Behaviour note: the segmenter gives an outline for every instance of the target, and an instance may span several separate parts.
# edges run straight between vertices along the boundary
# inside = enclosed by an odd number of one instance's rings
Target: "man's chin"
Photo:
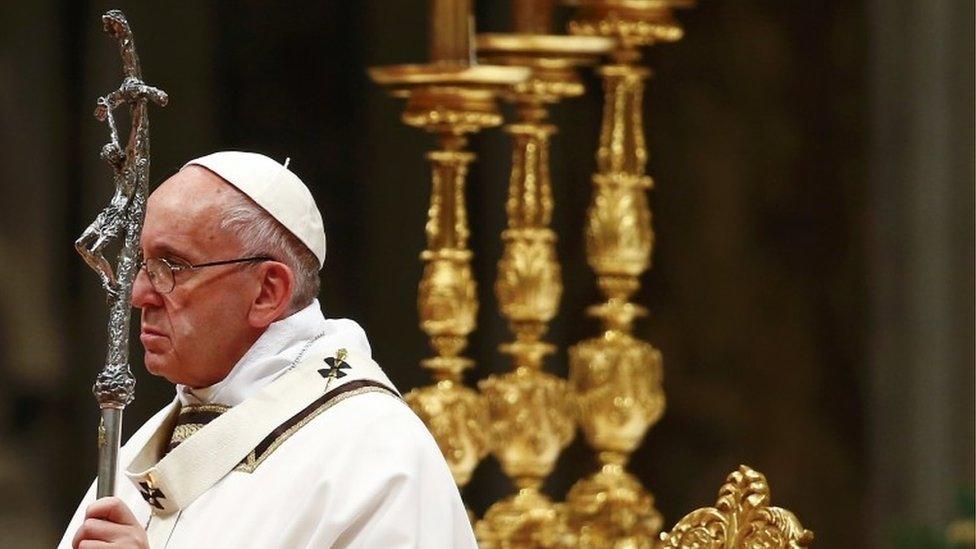
[[[144,355],[144,364],[147,371],[152,375],[162,377],[169,379],[167,373],[171,371],[172,367],[163,355],[156,353],[146,351]]]

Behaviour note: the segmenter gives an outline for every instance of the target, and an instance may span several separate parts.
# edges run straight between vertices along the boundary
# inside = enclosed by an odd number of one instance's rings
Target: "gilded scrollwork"
[[[489,420],[486,404],[479,394],[461,384],[461,373],[473,363],[461,355],[467,345],[467,337],[475,329],[478,306],[476,284],[470,264],[472,255],[468,247],[469,230],[464,195],[467,167],[475,155],[458,149],[464,145],[464,139],[450,134],[441,139],[444,148],[426,154],[432,166],[432,184],[430,204],[426,226],[427,249],[420,255],[425,264],[418,288],[418,310],[421,329],[428,335],[435,356],[424,360],[423,365],[432,370],[439,383],[412,391],[405,396],[407,402],[430,429],[447,461],[457,484],[464,487],[476,467],[490,449]],[[438,123],[452,124],[451,120],[439,119]]]
[[[541,122],[545,117],[541,97],[529,98],[530,89],[522,87],[513,96],[524,108],[518,109],[522,120],[505,128],[513,137],[513,158],[507,203],[508,227],[502,234],[504,250],[499,263],[495,290],[501,313],[509,322],[515,341],[502,345],[499,350],[513,357],[515,370],[506,374],[489,376],[478,385],[488,404],[494,441],[493,452],[505,472],[519,488],[518,493],[492,505],[476,526],[476,536],[483,547],[564,547],[569,533],[562,510],[539,491],[543,479],[550,474],[560,453],[575,436],[575,412],[571,393],[565,380],[541,371],[544,357],[555,348],[542,340],[550,321],[557,313],[562,292],[561,272],[555,249],[556,234],[549,228],[553,206],[549,169],[549,138],[555,127]]]
[[[506,549],[539,548],[549,549],[578,547],[567,525],[564,509],[536,490],[524,489],[515,494],[493,505],[486,513],[484,519],[476,524],[475,531],[481,549]]]
[[[625,470],[622,463],[611,463],[607,462],[595,475],[577,482],[567,495],[566,506],[569,510],[568,525],[575,538],[575,547],[597,548],[656,549],[656,538],[662,529],[663,519],[655,507],[653,496],[642,487],[639,481]]]
[[[431,431],[448,464],[456,483],[460,486],[466,485],[478,463],[488,454],[490,447],[489,422],[488,411],[484,401],[478,393],[452,380],[447,379],[432,385],[413,390],[405,395],[405,400]]]
[[[512,136],[512,163],[506,206],[508,225],[501,235],[504,249],[499,262],[495,290],[501,314],[506,318],[515,340],[500,346],[500,351],[512,357],[513,371],[490,376],[478,384],[488,403],[495,442],[493,453],[519,489],[517,493],[492,505],[476,526],[476,535],[482,548],[575,547],[566,522],[565,508],[539,492],[542,482],[552,471],[560,454],[575,436],[575,404],[567,381],[543,371],[545,358],[556,348],[543,340],[550,321],[557,315],[563,290],[561,271],[555,248],[556,234],[549,228],[554,207],[549,158],[550,138],[557,128],[546,122],[549,106],[561,99],[582,94],[583,87],[575,67],[609,51],[613,44],[609,40],[539,34],[551,15],[553,3],[531,2],[514,3],[516,33],[479,35],[479,54],[493,62],[531,68],[529,80],[511,87],[503,96],[514,104],[517,120],[504,128]],[[521,26],[531,19],[531,28]]]
[[[547,78],[532,78],[525,83],[516,86],[512,93],[514,97],[542,97],[549,101],[555,101],[562,97],[572,97],[584,94],[585,89],[582,83],[577,80],[554,81]]]
[[[679,40],[683,37],[683,30],[673,15],[674,8],[688,7],[694,4],[694,0],[563,0],[568,4],[579,5],[578,14],[569,25],[570,32],[575,35],[586,36],[603,36],[616,38],[620,45],[616,54],[626,52],[637,56],[637,48],[661,42],[671,42]]]
[[[418,293],[418,304],[421,326],[424,332],[432,338],[432,344],[440,356],[455,356],[463,350],[463,346],[444,345],[444,336],[464,339],[475,328],[478,304],[477,303],[476,286],[470,266],[464,255],[460,258],[449,256],[458,254],[449,254],[433,252],[424,256],[427,261],[422,276]]]
[[[575,429],[575,414],[572,395],[565,380],[550,374],[526,367],[501,375],[492,375],[479,383],[479,387],[487,402],[492,421],[492,434],[496,442],[494,452],[506,474],[515,480],[517,485],[526,486],[534,485],[550,474],[562,449],[573,440]]]
[[[464,196],[464,185],[467,173],[467,165],[474,159],[471,153],[454,150],[438,150],[427,154],[432,166],[432,190],[426,230],[428,248],[420,255],[425,264],[418,289],[418,309],[421,329],[429,336],[436,357],[425,360],[424,365],[442,374],[434,374],[440,378],[446,376],[459,381],[462,371],[471,365],[471,361],[460,356],[467,344],[467,337],[475,329],[478,306],[476,284],[470,264],[472,254],[467,248],[469,233]]]
[[[653,232],[651,226],[651,215],[646,194],[647,186],[641,183],[645,178],[608,178],[596,175],[594,193],[589,210],[585,236],[588,261],[598,276],[620,276],[635,278],[645,271],[650,264],[653,242]]]
[[[412,90],[410,94],[407,106],[402,116],[402,121],[407,125],[423,129],[434,133],[458,136],[479,131],[483,129],[500,125],[503,119],[496,107],[493,91],[460,86],[434,86]]]
[[[577,399],[579,411],[579,424],[589,443],[600,452],[630,453],[639,445],[649,427],[658,421],[665,409],[665,398],[662,386],[663,367],[660,352],[649,344],[617,331],[608,331],[604,336],[584,341],[570,349],[570,382]]]
[[[687,0],[563,0],[578,7],[569,29],[574,35],[611,37],[617,40],[611,62],[597,70],[603,82],[604,104],[593,189],[585,232],[587,260],[594,272],[605,302],[589,307],[587,313],[602,320],[602,335],[582,341],[570,349],[570,382],[577,397],[581,429],[603,464],[598,472],[574,485],[566,499],[570,525],[581,547],[652,547],[662,525],[661,515],[654,509],[653,497],[624,467],[631,453],[639,446],[649,428],[659,420],[665,408],[661,354],[653,346],[633,336],[633,320],[647,312],[630,300],[640,287],[639,277],[650,267],[654,241],[651,211],[646,194],[653,181],[645,172],[648,157],[644,133],[643,96],[650,70],[639,65],[641,46],[679,39],[683,32],[673,16],[673,9],[692,4]]]
[[[574,21],[570,23],[570,32],[582,36],[617,36],[630,47],[646,45],[658,42],[676,41],[683,37],[683,30],[672,21],[630,21],[610,16],[605,19],[593,21]]]
[[[604,103],[600,138],[597,154],[597,164],[599,173],[604,175],[623,174],[638,178],[644,175],[647,159],[647,153],[643,125],[643,104],[644,82],[650,73],[647,69],[625,65],[612,65],[603,67],[598,71],[603,79]]]
[[[472,153],[453,150],[438,150],[426,154],[432,166],[432,190],[427,222],[425,226],[428,254],[445,249],[466,250],[469,236],[466,208],[464,201],[464,189],[468,170],[467,166],[475,158]],[[464,260],[470,258],[466,256],[457,258]]]
[[[738,470],[729,475],[725,483],[720,489],[715,507],[700,508],[688,514],[675,525],[670,532],[661,534],[662,548],[685,548],[730,549],[735,548],[758,549],[793,549],[810,546],[814,538],[813,532],[805,529],[794,514],[786,509],[770,506],[770,491],[765,476],[743,464]]]
[[[472,254],[468,247],[469,229],[464,191],[469,165],[475,156],[466,150],[467,135],[503,123],[495,101],[499,93],[526,81],[530,73],[526,68],[483,65],[472,63],[470,2],[455,3],[435,2],[432,7],[431,63],[373,67],[369,74],[377,83],[389,87],[393,95],[408,100],[402,116],[403,123],[438,135],[439,149],[426,154],[432,169],[431,197],[426,226],[427,246],[421,255],[424,267],[418,289],[419,326],[429,338],[434,355],[422,361],[423,366],[431,370],[437,383],[410,392],[404,398],[431,431],[446,459],[457,484],[464,487],[478,464],[490,450],[490,424],[487,406],[481,395],[462,384],[462,373],[474,363],[463,355],[469,336],[476,326],[478,306],[476,282],[471,267]]]
[[[508,217],[508,229],[503,232],[504,252],[498,264],[498,276],[495,286],[501,312],[509,321],[519,341],[537,340],[545,330],[545,326],[557,313],[562,291],[561,272],[555,249],[556,234],[549,228],[552,214],[553,202],[549,170],[549,136],[555,131],[551,125],[533,122],[511,124],[506,128],[513,138],[513,158],[506,209]]]
[[[553,242],[555,238],[550,230],[509,230],[502,234],[505,244],[503,255],[498,265],[498,277],[496,281],[495,288],[502,314],[513,323],[547,323],[556,315],[562,293],[561,270],[556,258]]]
[[[507,125],[506,130],[512,137],[513,143],[512,164],[506,208],[509,229],[533,229],[542,230],[548,227],[554,206],[553,202],[549,168],[549,138],[555,130],[554,126],[537,122],[525,122]]]

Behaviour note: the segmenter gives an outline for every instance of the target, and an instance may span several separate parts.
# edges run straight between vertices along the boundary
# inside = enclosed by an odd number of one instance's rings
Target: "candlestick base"
[[[430,430],[437,442],[448,464],[457,485],[464,486],[470,479],[473,472],[480,460],[486,456],[489,450],[489,434],[486,428],[489,424],[488,411],[483,400],[475,391],[451,380],[443,380],[433,385],[424,387],[411,391],[405,395],[405,400]]]
[[[536,548],[567,548],[576,546],[567,524],[563,506],[555,503],[534,488],[524,488],[516,494],[494,504],[488,510],[483,519],[476,524],[475,529],[479,545],[483,549]]]
[[[638,480],[625,470],[621,463],[605,463],[600,471],[590,477],[579,481],[572,487],[567,495],[566,505],[569,527],[576,539],[576,547],[625,547],[629,549],[654,549],[663,525],[663,518],[654,505],[654,497],[643,488]]]

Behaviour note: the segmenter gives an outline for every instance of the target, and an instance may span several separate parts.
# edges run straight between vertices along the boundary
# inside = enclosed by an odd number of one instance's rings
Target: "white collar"
[[[348,319],[325,319],[317,299],[309,306],[281,320],[272,323],[222,380],[210,386],[202,388],[193,388],[183,385],[176,385],[177,397],[182,405],[201,404],[222,404],[228,406],[235,406],[292,368],[300,357],[324,347],[336,348],[343,347],[366,357],[371,356],[370,346],[363,330],[356,322]]]

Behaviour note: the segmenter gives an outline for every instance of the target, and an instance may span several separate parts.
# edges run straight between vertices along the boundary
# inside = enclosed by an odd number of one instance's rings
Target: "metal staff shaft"
[[[140,240],[148,191],[149,169],[149,140],[148,101],[163,106],[169,101],[166,92],[144,84],[132,33],[124,14],[115,9],[102,16],[104,31],[118,41],[123,66],[124,80],[118,89],[98,99],[94,116],[108,125],[110,141],[102,148],[101,156],[114,171],[115,192],[108,205],[74,244],[84,260],[100,277],[109,302],[108,343],[105,366],[96,379],[92,390],[101,410],[98,438],[99,451],[97,497],[113,495],[115,491],[123,411],[134,398],[135,381],[128,363],[129,355],[128,342],[133,283],[140,267]],[[126,104],[130,110],[131,126],[127,142],[123,150],[114,120],[113,109]],[[105,247],[121,237],[122,243],[115,270],[104,255]]]
[[[118,452],[121,442],[121,430],[123,409],[105,408],[101,410],[101,421],[99,427],[99,449],[96,492],[97,499],[115,494],[116,484],[118,460]]]

